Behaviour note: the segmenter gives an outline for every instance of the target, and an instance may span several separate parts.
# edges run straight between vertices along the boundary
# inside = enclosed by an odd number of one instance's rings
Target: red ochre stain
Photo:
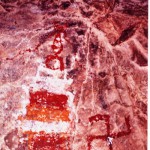
[[[63,58],[56,55],[57,56],[53,55],[55,56],[51,55],[48,55],[46,58],[45,63],[46,67],[50,69],[55,70],[60,69],[61,71],[65,69],[64,68]],[[60,64],[59,68],[55,68],[54,65],[51,65],[51,62],[55,60],[58,60]]]
[[[36,105],[32,105],[32,106],[29,105],[26,107],[27,111],[26,115],[23,119],[31,120],[35,120],[45,122],[61,121],[70,121],[69,117],[70,111],[66,109],[62,110],[55,109],[49,108],[44,108]]]
[[[28,135],[28,150],[70,150],[70,146],[69,144],[70,138],[67,134],[63,133],[56,134],[52,133],[50,134],[46,133],[43,131],[42,131],[38,133],[29,131],[29,132],[25,133]]]
[[[45,90],[38,91],[34,92],[30,91],[30,102],[26,107],[27,112],[25,116],[21,116],[17,119],[23,120],[21,119],[34,120],[45,122],[60,121],[70,121],[69,116],[70,112],[67,108],[67,102],[68,98],[66,95],[60,94],[51,93]]]
[[[30,94],[30,105],[32,106],[34,104],[41,106],[41,107],[44,106],[47,108],[53,108],[61,110],[66,108],[67,104],[68,97],[65,95],[61,94],[57,94],[51,93],[45,90],[41,91],[37,91],[33,93],[33,92],[28,93]]]
[[[122,131],[117,133],[112,133],[111,135],[110,130],[110,124],[109,119],[110,121],[110,116],[108,115],[104,115],[98,114],[89,118],[89,123],[90,121],[91,125],[95,122],[102,120],[106,121],[105,122],[105,124],[107,128],[107,133],[104,135],[97,135],[99,136],[95,135],[97,136],[93,135],[89,135],[87,138],[88,146],[88,150],[91,150],[91,142],[94,140],[98,139],[106,141],[108,141],[108,137],[116,139],[114,138],[117,138],[128,135],[131,133],[131,127],[129,121],[130,121],[129,116],[127,117],[125,117],[125,121],[127,128],[127,130],[126,131]],[[112,144],[109,144],[109,149],[112,150],[113,150]]]

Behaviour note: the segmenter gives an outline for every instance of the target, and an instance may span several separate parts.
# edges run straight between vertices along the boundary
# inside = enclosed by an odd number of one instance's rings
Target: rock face
[[[144,0],[59,0],[1,0],[0,3],[0,150],[101,150],[147,150],[147,95],[148,43],[148,1]]]

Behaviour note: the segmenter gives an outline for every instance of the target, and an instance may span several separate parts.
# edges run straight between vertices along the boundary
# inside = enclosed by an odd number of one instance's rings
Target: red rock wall
[[[0,150],[103,150],[147,150],[147,100],[148,40],[148,1],[136,0],[123,1],[123,0],[62,0],[1,0],[0,3]]]

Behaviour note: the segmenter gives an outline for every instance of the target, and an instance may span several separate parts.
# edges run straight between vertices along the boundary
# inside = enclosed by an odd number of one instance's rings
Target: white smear
[[[108,140],[107,138],[109,145],[112,145],[113,139],[114,138],[108,137]]]
[[[23,121],[22,122],[21,128],[24,132],[29,131],[36,132],[45,131],[46,133],[55,132],[53,133],[67,132],[69,128],[70,124],[69,122],[61,121],[57,121],[59,122],[54,121],[50,123],[37,121],[25,120]]]

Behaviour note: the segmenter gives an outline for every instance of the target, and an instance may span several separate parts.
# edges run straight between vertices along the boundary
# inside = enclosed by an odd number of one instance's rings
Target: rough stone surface
[[[27,106],[29,105],[30,91],[46,90],[53,93],[60,94],[64,94],[68,96],[68,108],[70,115],[69,127],[55,126],[51,128],[53,122],[48,122],[47,126],[42,124],[41,128],[48,134],[58,133],[59,134],[67,134],[69,137],[69,144],[59,144],[59,140],[54,142],[54,146],[45,146],[46,150],[114,150],[147,150],[147,88],[148,50],[148,0],[47,0],[0,0],[0,150],[41,150],[45,147],[34,148],[30,142],[32,135],[29,131],[39,131],[35,120],[30,119],[25,126],[24,121],[26,120]],[[62,45],[61,52],[57,54],[57,49],[52,48],[53,41],[57,42],[62,39]],[[90,122],[90,118],[97,115],[100,119]],[[50,59],[51,55],[57,59],[50,61],[46,66],[46,60]],[[60,36],[55,40],[55,35]],[[107,117],[110,117],[108,124]],[[95,139],[91,136],[97,136]],[[103,138],[98,136],[105,136]]]

